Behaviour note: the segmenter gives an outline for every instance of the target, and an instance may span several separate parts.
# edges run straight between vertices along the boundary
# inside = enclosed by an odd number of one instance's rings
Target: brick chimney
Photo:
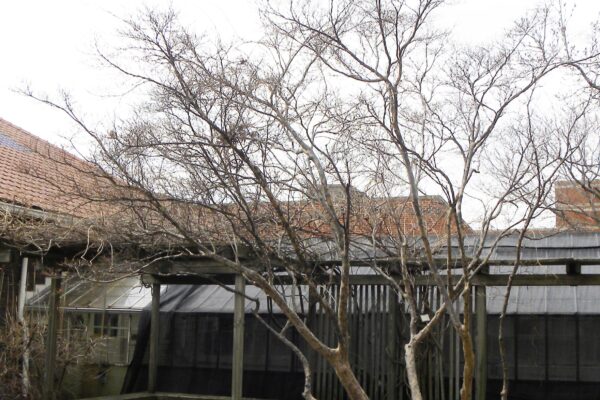
[[[567,181],[558,181],[555,186],[556,208],[556,228],[565,228],[585,230],[600,230],[600,181],[595,181],[591,183],[592,190],[587,190],[581,186],[577,182]]]

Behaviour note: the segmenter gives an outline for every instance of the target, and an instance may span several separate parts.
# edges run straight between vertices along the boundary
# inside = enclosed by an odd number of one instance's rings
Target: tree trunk
[[[411,393],[412,400],[421,400],[423,399],[419,383],[418,375],[415,356],[415,349],[416,343],[409,342],[409,343],[405,345],[405,350],[406,372]]]
[[[338,356],[333,359],[330,362],[338,378],[350,400],[368,400],[369,398],[356,377],[350,366],[349,361],[338,353]]]
[[[472,338],[468,327],[462,327],[460,334],[462,339],[462,343],[464,356],[463,379],[463,384],[461,390],[461,400],[472,400],[472,393],[475,359]]]
[[[501,315],[499,327],[499,348],[502,366],[502,386],[500,394],[500,400],[508,400],[508,390],[509,392],[508,383],[508,364],[507,364],[505,347],[503,331],[503,322],[504,324],[503,316]]]
[[[472,299],[471,292],[471,286],[469,282],[467,282],[463,292],[464,310],[463,325],[457,328],[458,333],[461,339],[464,357],[463,376],[463,382],[460,393],[461,400],[472,400],[472,393],[475,365],[475,358],[471,330],[471,303]]]

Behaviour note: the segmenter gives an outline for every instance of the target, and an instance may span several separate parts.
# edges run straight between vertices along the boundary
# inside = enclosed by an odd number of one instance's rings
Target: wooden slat
[[[455,355],[454,347],[455,343],[454,336],[455,333],[453,329],[449,329],[448,332],[449,357],[448,358],[449,373],[448,382],[448,399],[455,399],[454,388],[454,376],[455,372],[454,353]]]
[[[244,337],[245,303],[245,278],[241,275],[237,275],[235,281],[234,311],[233,342],[232,378],[232,383],[231,396],[232,400],[242,400],[243,374]]]
[[[324,360],[322,356],[318,356],[317,361],[318,366],[317,369],[317,398],[323,398],[324,392]],[[320,304],[317,307],[317,312],[316,316],[317,320],[317,334],[320,339],[324,341],[324,313]],[[323,298],[323,287],[318,288],[320,298]]]
[[[368,313],[367,304],[368,287],[365,285],[360,285],[360,295],[361,313],[362,319],[361,330],[362,338],[361,336],[360,347],[359,351],[361,362],[361,382],[363,387],[366,387],[367,383],[368,375],[368,366],[367,357],[368,355],[366,351],[367,347],[369,333],[367,328],[368,326]]]
[[[375,318],[374,309],[375,285],[371,285],[367,287],[368,291],[368,327],[367,325],[368,333],[368,341],[367,348],[368,353],[367,361],[368,359],[367,368],[369,379],[367,383],[367,387],[369,398],[373,398],[373,380],[375,348],[374,343],[375,327],[374,322]]]
[[[159,342],[160,306],[160,284],[152,284],[151,324],[150,331],[150,347],[149,354],[148,377],[148,392],[152,393],[156,392],[157,387],[158,367]]]
[[[332,367],[331,369],[331,375],[332,395],[331,399],[338,399],[339,393],[339,387],[340,383]],[[335,285],[333,291],[335,297],[336,311],[339,306],[340,287]],[[331,346],[335,346],[338,339],[336,336],[334,329],[331,329]]]
[[[386,390],[386,385],[385,381],[386,375],[387,359],[386,355],[387,345],[387,296],[386,285],[381,285],[380,289],[381,291],[380,305],[379,326],[379,362],[378,385],[378,398],[385,398]]]
[[[433,400],[434,379],[435,371],[434,367],[433,354],[435,351],[435,344],[433,340],[429,340],[429,348],[427,354],[427,382],[428,398]],[[433,287],[425,287],[426,293],[426,297],[428,301],[429,308],[431,308],[433,304]]]
[[[371,359],[371,383],[370,381],[371,391],[373,394],[372,398],[376,398],[377,390],[377,373],[379,357],[378,350],[379,335],[378,328],[378,302],[378,291],[379,285],[373,285],[371,293],[372,297],[371,301],[372,329],[370,337],[371,337],[371,346],[372,350]]]
[[[387,286],[388,294],[387,298],[388,302],[387,325],[386,341],[387,345],[386,390],[386,399],[395,400],[397,399],[396,392],[396,370],[395,366],[396,352],[396,345],[397,341],[395,329],[396,321],[396,301],[393,289],[391,286]]]
[[[486,396],[487,382],[487,320],[486,297],[486,287],[482,286],[475,287],[475,307],[476,329],[476,363],[476,400],[485,400]]]
[[[460,339],[458,333],[453,329],[451,330],[455,332],[455,352],[454,356],[455,366],[455,390],[456,396],[459,396],[460,384],[460,351],[461,353]]]
[[[441,400],[445,399],[444,378],[443,352],[444,348],[444,341],[443,328],[442,324],[437,324],[437,335],[439,342],[439,346],[437,350],[437,371],[436,376],[438,380],[438,384],[436,386],[436,399]],[[440,291],[439,288],[435,288],[435,302],[434,307],[439,308],[441,301]]]
[[[375,396],[380,399],[381,393],[380,394],[381,386],[381,374],[383,370],[381,364],[384,359],[384,353],[382,347],[381,347],[385,340],[384,336],[384,326],[382,322],[382,318],[384,314],[383,310],[380,308],[383,302],[382,285],[378,285],[376,288],[376,292],[377,298],[376,307],[377,311],[376,316],[376,332],[375,336],[376,344],[376,350],[377,358],[376,363],[375,378],[376,376],[375,385]]]

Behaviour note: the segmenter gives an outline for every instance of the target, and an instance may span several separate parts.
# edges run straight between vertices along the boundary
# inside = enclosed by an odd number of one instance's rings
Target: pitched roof
[[[0,203],[8,203],[33,209],[86,218],[102,217],[124,213],[118,221],[127,225],[127,230],[135,230],[135,221],[144,226],[141,233],[147,236],[148,227],[156,223],[157,232],[171,229],[170,223],[143,204],[136,204],[136,198],[143,202],[143,196],[128,189],[125,183],[117,185],[99,177],[95,167],[61,148],[51,144],[0,118]],[[373,232],[383,236],[394,235],[400,232],[404,235],[418,235],[418,228],[412,203],[406,197],[374,198],[356,195],[351,214],[352,235],[372,237]],[[201,237],[205,236],[209,239],[222,238],[224,232],[230,231],[229,221],[213,209],[179,201],[171,202],[167,200],[165,204],[182,224]],[[299,232],[301,238],[331,236],[330,227],[326,221],[324,209],[313,200],[282,202],[293,229]],[[443,234],[446,230],[446,218],[447,204],[440,196],[422,196],[420,200],[426,227],[430,234]],[[267,238],[278,237],[282,233],[273,210],[266,204],[255,204],[253,216],[261,234]],[[245,234],[244,213],[237,218],[243,225],[235,229],[238,233]],[[123,198],[129,198],[134,202],[120,201],[118,196],[124,193]],[[236,213],[230,206],[225,206],[223,212]],[[133,203],[136,213],[128,212]],[[453,223],[451,233],[456,233],[456,227]],[[346,202],[336,201],[342,208]],[[96,202],[89,201],[89,197],[96,197]],[[116,207],[119,202],[123,202],[122,207]],[[464,224],[468,234],[470,228]]]
[[[1,118],[0,119],[0,202],[13,204],[29,208],[76,216],[84,216],[92,212],[89,203],[81,197],[74,195],[74,189],[79,185],[90,185],[93,178],[87,172],[91,171],[91,165],[78,158],[59,147],[51,144]]]

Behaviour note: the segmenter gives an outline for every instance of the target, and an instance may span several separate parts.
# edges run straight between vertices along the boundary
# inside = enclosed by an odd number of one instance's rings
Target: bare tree
[[[574,198],[558,199],[563,202],[557,208],[557,217],[567,226],[577,225],[595,229],[600,223],[600,211],[598,207],[600,200],[600,133],[597,128],[598,124],[598,105],[600,89],[599,75],[600,67],[599,28],[598,21],[594,21],[588,33],[588,39],[582,46],[580,41],[574,41],[571,34],[570,11],[574,10],[575,4],[569,11],[569,3],[557,3],[554,9],[556,25],[560,33],[560,42],[562,46],[563,56],[566,60],[564,67],[576,77],[572,87],[577,87],[576,96],[570,95],[568,105],[571,110],[587,109],[581,120],[580,127],[575,138],[563,136],[561,140],[577,142],[577,150],[567,158],[562,170],[563,177],[567,179],[575,190],[565,191],[566,196]]]
[[[499,330],[498,334],[500,354],[502,366],[502,387],[500,395],[502,399],[507,399],[509,392],[509,374],[504,337],[504,322],[507,312],[513,283],[520,266],[523,240],[531,238],[532,233],[529,229],[538,216],[556,208],[556,204],[553,195],[554,186],[567,162],[579,149],[578,134],[587,113],[586,106],[576,111],[566,117],[560,116],[551,117],[543,115],[537,115],[532,109],[533,93],[527,104],[527,113],[525,119],[511,129],[519,134],[508,136],[511,143],[512,154],[519,154],[516,163],[526,165],[527,169],[522,171],[523,177],[521,186],[515,187],[511,193],[514,201],[518,201],[526,212],[526,216],[516,232],[516,255],[513,267],[509,276],[499,319]],[[520,169],[515,166],[515,157],[507,160],[499,170],[503,170],[509,175]]]
[[[362,261],[387,278],[402,297],[410,315],[410,338],[405,347],[406,372],[413,399],[421,399],[417,350],[445,315],[460,338],[465,358],[461,399],[471,399],[475,360],[471,332],[472,278],[490,263],[491,248],[518,227],[523,233],[544,207],[558,165],[573,149],[547,149],[542,158],[536,149],[542,141],[533,132],[540,126],[531,116],[530,107],[536,87],[547,76],[567,64],[579,65],[580,60],[565,60],[558,36],[546,34],[554,23],[545,7],[526,16],[501,40],[486,47],[449,46],[447,35],[434,29],[431,21],[443,2],[429,0],[398,2],[331,1],[262,7],[267,37],[257,44],[227,46],[193,34],[177,23],[175,12],[148,11],[130,22],[125,33],[127,58],[120,60],[101,53],[102,60],[145,89],[146,100],[129,120],[113,124],[109,133],[97,132],[79,118],[68,98],[59,104],[40,98],[67,113],[98,145],[92,161],[119,190],[106,189],[100,197],[113,200],[129,212],[136,231],[123,235],[131,241],[144,240],[146,250],[156,249],[139,267],[167,257],[209,258],[243,276],[266,293],[276,303],[306,343],[332,366],[350,399],[368,398],[349,362],[350,267],[357,247],[371,249]],[[337,343],[329,347],[310,327],[295,295],[304,284],[335,327]],[[415,275],[430,274],[442,299],[442,306],[432,309],[418,301]],[[443,220],[432,220],[422,194],[433,193],[443,196]],[[337,292],[317,296],[319,279],[335,276],[339,283]],[[465,219],[477,220],[476,242],[466,243],[466,236],[474,234]],[[291,296],[278,283],[282,273],[290,277]],[[396,263],[398,271],[378,261],[381,251]],[[507,211],[513,215],[500,231],[490,235]],[[477,201],[483,206],[478,214],[465,216]],[[404,202],[389,202],[390,197],[409,193]],[[223,256],[223,247],[233,250],[234,257]],[[403,218],[409,213],[414,223],[406,225]],[[312,397],[309,379],[304,398]],[[522,118],[530,123],[527,127],[514,123]],[[461,269],[457,280],[452,280],[457,265]],[[333,265],[334,275],[321,265]],[[423,314],[429,314],[429,322],[421,323]]]
[[[482,247],[466,252],[464,240],[463,206],[466,196],[474,196],[475,174],[483,172],[491,178],[497,175],[486,148],[497,145],[499,136],[506,134],[505,115],[525,109],[524,98],[533,91],[541,79],[564,64],[557,38],[543,34],[551,27],[547,8],[536,10],[518,22],[504,39],[487,48],[455,49],[455,57],[443,48],[445,35],[436,32],[428,22],[431,15],[441,6],[441,2],[431,1],[387,3],[381,2],[369,3],[347,1],[333,2],[321,8],[314,4],[269,10],[268,17],[278,32],[312,52],[330,74],[357,88],[353,93],[357,100],[344,99],[359,116],[364,130],[368,130],[366,144],[377,151],[369,155],[378,160],[375,171],[383,185],[389,187],[400,181],[406,184],[418,224],[418,235],[421,241],[420,255],[435,280],[444,304],[423,329],[416,329],[419,315],[411,285],[412,272],[403,265],[402,291],[409,307],[411,318],[411,339],[405,346],[408,378],[413,398],[421,398],[415,358],[415,349],[443,313],[447,313],[454,328],[461,338],[465,358],[461,398],[471,399],[474,356],[470,327],[471,289],[469,279],[488,263]],[[451,255],[451,246],[447,247],[447,276],[451,275],[454,259],[458,258],[463,267],[462,278],[457,286],[448,285],[438,270],[419,195],[426,188],[444,194],[448,203],[448,236],[456,235],[458,254]],[[515,196],[531,183],[528,172],[532,161],[522,159],[487,203],[489,208],[480,218],[480,244],[485,243],[489,230],[501,211],[520,199]],[[521,224],[528,225],[541,205],[528,202],[533,212],[520,214],[497,236],[497,241]],[[400,235],[398,248],[401,254],[407,254],[407,238]],[[460,316],[453,305],[458,297],[462,298],[465,312]],[[531,137],[522,132],[527,147],[536,146]],[[448,153],[457,155],[449,161]]]

